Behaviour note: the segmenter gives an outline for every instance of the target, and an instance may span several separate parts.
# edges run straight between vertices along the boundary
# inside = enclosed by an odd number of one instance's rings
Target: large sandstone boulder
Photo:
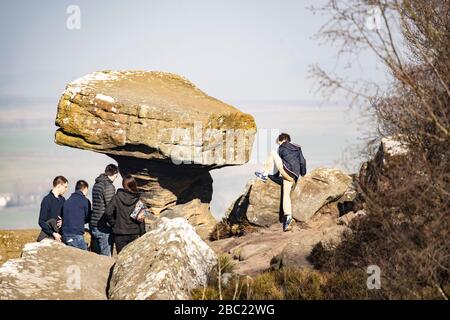
[[[341,197],[351,188],[352,182],[352,177],[337,169],[323,168],[316,168],[303,177],[302,177],[291,192],[292,208],[292,213],[295,220],[304,222],[308,220],[325,205],[335,201]],[[282,211],[282,183],[280,179],[273,178],[264,182],[258,179],[252,179],[245,188],[243,193],[228,210],[226,214],[231,223],[238,222],[244,217],[252,224],[263,227],[267,227],[281,221]]]
[[[303,177],[294,189],[291,196],[292,202],[293,217],[298,221],[306,221],[312,217],[320,208],[326,204],[334,201],[341,197],[352,184],[352,178],[348,175],[340,170],[327,168],[318,168],[313,170]]]
[[[209,96],[187,80],[175,74],[149,71],[105,71],[89,74],[70,83],[66,87],[59,101],[56,119],[57,130],[55,136],[55,142],[61,145],[103,153],[117,160],[121,175],[131,174],[137,179],[138,187],[143,193],[143,200],[155,215],[160,215],[165,209],[197,199],[203,203],[210,203],[212,194],[212,180],[209,170],[225,166],[245,164],[249,159],[256,130],[255,121],[251,115],[243,113],[234,107]],[[209,211],[207,220],[214,219]]]
[[[163,212],[159,217],[166,217],[172,219],[181,217],[186,219],[194,227],[196,231],[202,239],[208,239],[211,232],[214,228],[217,223],[216,219],[210,214],[209,205],[208,203],[202,203],[199,199],[195,199],[185,204],[181,204],[171,207]]]
[[[198,235],[190,224],[183,218],[168,219],[163,217],[159,219],[158,226],[124,248],[118,256],[111,278],[109,292],[109,299],[153,300],[158,299],[189,299],[191,289],[204,286],[207,282],[208,274],[217,263],[217,256],[212,250]]]
[[[0,267],[0,299],[17,299],[21,300],[38,299],[51,299],[78,300],[107,299],[107,285],[114,259],[68,246],[50,239],[46,239],[40,242],[26,244],[23,250],[21,258],[9,260]]]

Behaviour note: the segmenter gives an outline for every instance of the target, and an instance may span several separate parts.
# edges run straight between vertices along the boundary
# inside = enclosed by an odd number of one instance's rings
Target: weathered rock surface
[[[156,216],[168,208],[198,199],[203,203],[209,203],[212,195],[212,180],[209,170],[231,165],[241,165],[249,160],[256,131],[255,121],[251,115],[243,113],[234,107],[207,95],[186,79],[171,73],[144,71],[102,71],[87,75],[68,84],[59,101],[56,124],[59,128],[54,136],[57,144],[108,154],[117,161],[121,175],[131,174],[137,179],[138,187],[143,193],[143,200]],[[210,213],[208,221],[214,218]]]
[[[266,252],[270,250],[270,246],[266,244],[245,244],[245,245],[235,248],[232,252],[233,257],[241,261],[247,260],[253,256],[257,255],[261,253]]]
[[[202,203],[199,199],[195,199],[187,203],[178,205],[171,207],[163,212],[160,216],[172,219],[180,217],[187,219],[190,224],[194,227],[196,231],[202,239],[207,239],[214,228],[217,222],[215,218],[212,215],[209,208],[209,203]]]
[[[325,205],[339,199],[350,187],[352,183],[352,177],[337,169],[321,168],[316,168],[303,177],[302,177],[291,192],[292,207],[294,219],[304,222],[308,220]],[[268,179],[265,183],[258,179],[252,179],[247,185],[243,193],[230,208],[226,214],[231,222],[239,221],[244,215],[250,223],[258,226],[265,227],[281,222],[282,212],[282,185],[281,181]]]
[[[114,259],[71,247],[49,239],[38,242],[25,244],[21,258],[9,260],[0,267],[0,299],[17,299],[21,300],[38,299],[71,299],[78,300],[107,299],[107,285],[111,268],[114,263]]]
[[[143,71],[103,71],[89,74],[68,84],[59,102],[56,124],[59,128],[55,137],[58,144],[110,154],[146,159],[157,159],[171,162],[173,157],[178,156],[178,160],[182,159],[181,155],[185,153],[190,156],[190,160],[203,166],[217,166],[229,164],[242,164],[248,161],[256,127],[252,116],[241,112],[234,107],[207,95],[186,79],[177,75],[163,72]],[[208,156],[214,147],[225,142],[214,139],[225,137],[227,133],[238,133],[231,130],[241,130],[244,138],[238,143],[246,143],[246,147],[241,149],[242,157],[233,159],[225,157],[225,148],[221,160]],[[220,136],[206,137],[217,132]],[[235,139],[228,142],[236,146]],[[205,129],[216,130],[206,133]],[[230,144],[228,150],[234,150]],[[195,128],[195,123],[201,127]]]
[[[373,159],[363,163],[360,169],[359,176],[359,183],[369,191],[374,192],[383,192],[391,171],[397,167],[403,165],[405,157],[407,157],[409,152],[407,146],[399,141],[399,137],[386,137],[381,139],[380,145]]]
[[[318,168],[313,170],[301,179],[292,193],[292,203],[293,217],[298,221],[306,221],[309,219],[324,205],[340,198],[350,186],[352,182],[352,177],[337,169],[323,168]]]
[[[208,242],[211,247],[215,250],[217,254],[228,254],[235,258],[235,273],[243,275],[254,276],[271,268],[276,269],[289,266],[304,267],[308,268],[312,267],[308,259],[308,257],[315,246],[320,243],[326,246],[340,242],[342,233],[348,229],[346,226],[338,224],[338,217],[328,214],[316,215],[307,222],[305,226],[300,227],[296,225],[288,232],[283,232],[280,224],[272,225],[266,228],[260,228],[255,232],[249,233],[239,237],[234,237]]]
[[[169,219],[164,217],[159,219],[158,226],[124,248],[118,256],[113,271],[110,283],[109,294],[110,299],[152,300],[157,299],[189,299],[191,289],[204,286],[207,282],[207,277],[212,268],[217,264],[217,256],[213,251],[199,236],[191,225],[183,218]]]

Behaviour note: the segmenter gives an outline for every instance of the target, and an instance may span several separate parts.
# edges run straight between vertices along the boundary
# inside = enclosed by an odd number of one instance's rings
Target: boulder
[[[303,222],[307,221],[324,206],[337,200],[352,186],[352,177],[337,169],[323,168],[318,168],[313,170],[299,180],[291,192],[292,208],[292,213],[295,220]],[[226,215],[231,223],[239,222],[245,217],[251,224],[262,227],[267,227],[282,221],[282,184],[280,179],[272,178],[264,182],[258,179],[253,179],[249,181],[243,193],[233,204],[227,212]]]
[[[251,190],[249,196],[249,204],[246,212],[246,216],[249,222],[255,225],[263,227],[267,227],[280,221],[281,203],[281,187],[279,182],[269,179],[265,182],[259,179],[254,179],[253,181]]]
[[[121,175],[130,174],[136,178],[139,190],[143,192],[143,200],[155,215],[173,206],[187,203],[197,198],[203,203],[210,203],[212,194],[212,178],[208,171],[225,166],[245,164],[249,159],[256,130],[255,121],[251,115],[243,113],[234,107],[209,96],[183,77],[171,73],[148,71],[103,71],[89,74],[70,83],[66,87],[59,101],[56,119],[57,130],[55,136],[55,142],[61,145],[103,153],[117,160]]]
[[[129,300],[182,299],[190,299],[190,290],[206,285],[209,273],[217,263],[217,256],[213,251],[199,236],[185,218],[168,219],[164,217],[159,219],[157,227],[147,233],[124,248],[117,257],[117,261],[112,272],[109,291],[109,298],[114,300],[123,299]]]
[[[382,138],[376,153],[372,159],[363,163],[361,166],[359,173],[359,185],[363,187],[366,191],[373,192],[384,192],[389,184],[389,181],[391,173],[397,171],[395,169],[403,166],[405,160],[409,153],[407,145],[401,142],[401,136],[394,137],[392,136]],[[401,179],[401,177],[395,177],[393,178]]]
[[[312,217],[321,207],[340,198],[350,186],[352,182],[352,178],[340,170],[327,168],[318,168],[313,170],[303,177],[302,177],[297,185],[292,192],[291,196],[292,202],[293,218],[299,221],[306,221]]]
[[[24,300],[39,299],[90,300],[102,300],[107,299],[107,287],[111,269],[115,261],[113,258],[102,256],[65,245],[50,239],[39,242],[25,244],[21,258],[9,260],[0,267],[0,299],[10,300],[15,299]]]
[[[235,249],[234,249],[232,253],[234,258],[238,259],[239,261],[243,261],[248,259],[256,255],[269,251],[271,249],[268,245],[264,244],[245,244]]]
[[[214,228],[217,223],[216,219],[213,216],[210,211],[209,204],[207,203],[202,203],[199,199],[195,199],[187,203],[174,206],[166,210],[161,213],[160,217],[165,217],[171,219],[181,217],[187,219],[190,224],[194,227],[196,231],[202,239],[208,239],[211,232]]]
[[[350,212],[342,216],[338,219],[338,224],[342,225],[349,226],[350,222],[357,217],[364,216],[366,215],[366,211],[364,210],[360,210],[356,212]]]

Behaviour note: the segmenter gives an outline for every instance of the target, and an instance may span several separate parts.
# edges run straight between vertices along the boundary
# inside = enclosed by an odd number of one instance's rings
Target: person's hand
[[[60,234],[55,232],[54,231],[53,236],[56,241],[62,242],[62,239]]]
[[[59,215],[58,218],[58,219],[56,223],[56,224],[58,228],[61,228],[62,224],[62,219]]]
[[[145,215],[144,217],[144,212],[142,211],[140,211],[137,216],[136,219],[136,220],[140,222],[144,221]]]

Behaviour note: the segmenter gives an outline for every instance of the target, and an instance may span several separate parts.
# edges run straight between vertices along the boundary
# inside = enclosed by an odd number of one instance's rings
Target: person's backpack
[[[305,176],[307,171],[306,166],[306,160],[304,156],[303,155],[301,148],[299,146],[299,151],[300,169],[300,174],[301,176]]]

